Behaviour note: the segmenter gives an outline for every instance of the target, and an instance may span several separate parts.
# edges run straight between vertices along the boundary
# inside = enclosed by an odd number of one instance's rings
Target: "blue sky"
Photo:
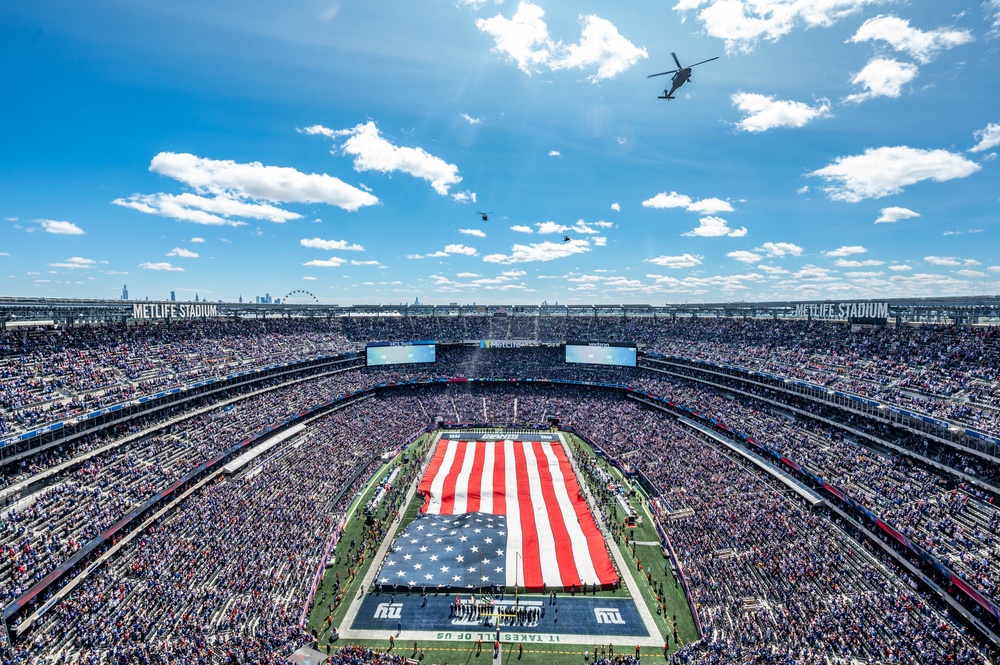
[[[944,3],[852,0],[674,0],[666,2],[439,1],[173,2],[8,2],[0,22],[3,102],[0,111],[0,294],[116,298],[126,282],[132,297],[227,300],[305,289],[328,303],[608,303],[635,303],[953,295],[1000,292],[998,150],[1000,146],[1000,0]],[[686,64],[708,59],[671,101],[656,99],[671,77],[646,77],[673,68],[672,51]]]

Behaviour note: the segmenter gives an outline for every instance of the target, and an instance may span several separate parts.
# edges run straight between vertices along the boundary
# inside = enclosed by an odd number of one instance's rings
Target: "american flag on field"
[[[538,440],[505,440],[441,439],[419,489],[425,499],[421,514],[396,542],[397,547],[386,560],[379,578],[389,583],[465,587],[479,585],[479,557],[484,557],[482,584],[518,585],[530,589],[579,587],[584,584],[611,585],[618,580],[603,539],[586,504],[563,446],[554,435],[537,434]],[[446,555],[465,566],[462,574],[451,564],[436,565],[440,576],[427,566],[445,560]],[[411,565],[412,575],[399,575],[397,567],[412,561],[421,566],[418,570]],[[387,573],[394,569],[397,579]]]
[[[506,520],[504,516],[479,513],[467,513],[453,516],[429,515],[414,521],[397,541],[385,560],[378,578],[379,583],[400,586],[435,588],[439,587],[474,588],[506,583]]]

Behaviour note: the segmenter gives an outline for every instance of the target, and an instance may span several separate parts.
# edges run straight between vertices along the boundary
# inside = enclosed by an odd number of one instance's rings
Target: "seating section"
[[[259,472],[214,484],[185,501],[51,608],[15,650],[24,663],[68,653],[69,662],[211,661],[230,651],[241,661],[270,662],[307,640],[297,624],[310,582],[328,537],[352,497],[335,491],[355,474],[368,475],[377,467],[376,454],[440,417],[450,424],[543,424],[551,415],[642,472],[657,486],[670,510],[691,509],[693,515],[664,523],[708,630],[707,638],[674,655],[675,662],[772,662],[778,655],[796,662],[984,662],[974,643],[934,604],[914,591],[905,575],[855,540],[822,512],[810,512],[676,421],[607,389],[582,385],[460,383],[386,391],[316,420],[294,446],[280,445],[265,458]],[[1000,487],[1000,468],[990,460],[957,451],[921,436],[808,401],[758,390],[756,398],[731,379],[716,377],[721,388],[694,381],[695,371],[565,365],[560,346],[508,349],[440,346],[437,364],[354,369],[318,378],[268,380],[244,392],[218,395],[78,439],[2,468],[0,487],[23,486],[0,510],[0,600],[7,605],[136,507],[217,454],[332,397],[386,383],[449,377],[542,378],[624,385],[685,405],[766,445],[819,476],[931,553],[993,602],[1000,604],[1000,511],[983,487]],[[0,436],[174,385],[242,369],[360,349],[366,340],[454,339],[633,340],[666,355],[719,362],[801,379],[912,408],[996,434],[1000,409],[998,334],[992,329],[918,327],[855,332],[831,323],[512,315],[351,317],[331,320],[221,321],[131,327],[19,328],[0,334]],[[892,449],[894,445],[945,465],[940,470]]]

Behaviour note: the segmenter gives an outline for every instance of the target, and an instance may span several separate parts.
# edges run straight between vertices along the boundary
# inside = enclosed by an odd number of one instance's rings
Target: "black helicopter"
[[[563,242],[565,243],[569,243],[571,240],[570,236],[563,236]]]
[[[477,214],[481,215],[482,221],[486,222],[489,221],[488,216],[489,215],[494,213],[492,212],[486,212],[476,211]]]
[[[664,89],[664,94],[658,97],[660,99],[674,99],[673,93],[685,83],[691,80],[691,69],[695,66],[718,59],[718,56],[694,64],[688,67],[683,67],[679,61],[675,53],[671,53],[677,65],[677,69],[651,75],[646,78],[650,78],[668,74],[673,74],[670,90]]]

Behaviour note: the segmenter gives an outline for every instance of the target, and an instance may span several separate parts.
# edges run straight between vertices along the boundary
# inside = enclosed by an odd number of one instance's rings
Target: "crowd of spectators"
[[[808,511],[714,448],[706,446],[689,431],[653,411],[630,402],[620,401],[606,406],[602,414],[579,409],[575,417],[577,427],[591,437],[603,441],[614,454],[628,454],[630,445],[606,411],[617,411],[617,422],[634,423],[643,436],[643,453],[633,461],[663,493],[669,513],[690,509],[686,516],[662,521],[687,578],[707,634],[705,641],[681,649],[674,662],[790,662],[823,664],[837,662],[985,663],[983,655],[942,612],[906,586],[905,581],[836,526],[829,518]]]
[[[733,364],[851,392],[993,432],[1000,431],[1000,328],[933,325],[886,327],[855,331],[846,323],[705,317],[677,318],[590,316],[465,315],[461,316],[363,316],[305,319],[237,319],[130,326],[116,325],[69,328],[21,327],[0,333],[0,432],[21,431],[61,418],[196,380],[280,361],[290,361],[360,349],[367,341],[519,339],[550,343],[572,340],[635,342],[650,351],[692,359]]]
[[[331,534],[336,531],[354,494],[353,477],[371,475],[380,463],[379,453],[400,443],[404,432],[419,431],[424,425],[417,406],[405,398],[365,400],[345,407],[312,424],[298,440],[253,463],[258,467],[229,481],[220,479],[185,501],[54,606],[17,647],[23,662],[36,662],[62,654],[73,654],[68,662],[113,659],[123,662],[155,661],[158,657],[193,663],[229,652],[238,652],[238,662],[253,662],[254,651],[268,663],[311,640],[299,624],[310,584]]]
[[[334,354],[353,348],[335,321],[295,319],[216,319],[165,324],[86,326],[72,328],[16,327],[0,333],[0,433],[25,430],[39,425],[198,380],[271,364]]]
[[[67,649],[80,657],[143,663],[152,654],[177,661],[227,653],[256,654],[262,663],[307,638],[292,619],[318,555],[309,536],[326,532],[343,506],[317,505],[348,471],[371,471],[373,449],[363,441],[389,440],[424,426],[436,415],[455,423],[541,424],[552,414],[642,471],[659,486],[670,509],[692,508],[695,516],[666,523],[711,630],[709,639],[682,651],[677,662],[716,662],[778,654],[804,662],[853,658],[930,663],[951,652],[958,662],[981,662],[950,621],[825,518],[802,510],[730,460],[654,412],[600,388],[462,383],[445,387],[410,389],[363,402],[332,414],[296,448],[283,447],[258,473],[195,495],[51,610],[19,653],[28,660]],[[842,429],[754,399],[643,370],[565,364],[559,346],[515,349],[440,347],[437,364],[360,369],[286,385],[164,425],[177,411],[139,419],[114,431],[93,434],[3,469],[3,487],[92,452],[107,449],[60,471],[43,490],[8,499],[0,521],[0,599],[7,604],[122,516],[206,460],[323,400],[383,383],[456,376],[565,379],[628,385],[689,406],[786,455],[850,496],[936,556],[995,602],[1000,601],[1000,515],[989,496],[954,475],[941,474],[890,450],[873,448]],[[746,366],[914,406],[917,399],[921,410],[993,428],[1000,363],[994,330],[924,327],[851,332],[838,324],[704,319],[466,316],[240,321],[60,330],[22,329],[0,335],[0,422],[36,423],[70,405],[128,396],[234,370],[354,349],[366,339],[449,339],[505,338],[634,340],[667,354]],[[995,466],[858,417],[845,423],[986,481],[1000,477]],[[250,553],[233,549],[251,542],[254,519],[269,528],[266,548]],[[154,567],[157,561],[171,562],[166,576]],[[819,407],[802,402],[801,410],[818,415]],[[213,404],[205,398],[188,408]]]

